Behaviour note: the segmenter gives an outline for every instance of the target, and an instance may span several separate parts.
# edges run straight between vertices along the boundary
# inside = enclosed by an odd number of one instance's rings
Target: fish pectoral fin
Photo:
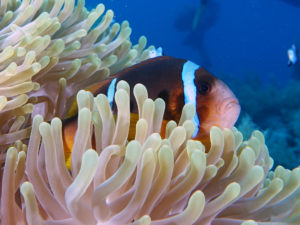
[[[136,127],[136,123],[137,123],[139,119],[139,115],[136,113],[130,113],[130,125],[129,129],[128,140],[133,140],[135,139]]]
[[[130,140],[134,140],[135,139],[136,131],[136,125],[139,119],[140,119],[138,114],[136,113],[131,113],[130,116],[130,125],[128,137],[129,142]],[[162,123],[161,127],[160,132],[159,132],[162,138],[165,138],[165,134],[166,126],[168,122],[167,120],[163,120]]]

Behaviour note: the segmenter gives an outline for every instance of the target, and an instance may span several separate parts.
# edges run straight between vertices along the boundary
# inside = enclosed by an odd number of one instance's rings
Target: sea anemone
[[[29,137],[30,133],[31,115],[40,114],[48,121],[56,116],[65,117],[71,106],[72,100],[78,91],[100,81],[111,74],[140,61],[149,58],[149,50],[153,49],[153,45],[145,50],[146,38],[141,36],[138,44],[132,47],[129,38],[132,30],[126,20],[121,25],[113,22],[113,10],[105,10],[104,4],[100,4],[90,12],[84,6],[84,0],[79,0],[75,6],[75,0],[25,0],[21,1],[11,0],[1,0],[0,15],[0,72],[0,145],[2,149],[6,149],[7,145]]]
[[[69,172],[65,164],[62,134],[62,121],[55,117],[49,125],[41,116],[34,117],[28,149],[21,150],[21,145],[9,148],[4,169],[1,194],[1,225],[26,224],[30,225],[45,224],[85,225],[100,224],[122,225],[127,224],[168,224],[231,225],[240,224],[247,225],[264,224],[281,225],[286,224],[295,225],[300,223],[300,167],[291,171],[280,167],[270,172],[273,162],[264,143],[264,136],[258,131],[254,131],[249,140],[243,141],[242,135],[236,128],[223,130],[212,126],[210,133],[211,149],[206,149],[200,141],[191,139],[194,128],[192,120],[195,110],[192,105],[185,105],[179,123],[170,120],[165,128],[161,127],[165,105],[162,99],[149,100],[146,88],[140,84],[135,85],[133,92],[139,109],[134,140],[127,140],[130,127],[129,95],[130,89],[126,82],[120,81],[117,86],[115,101],[117,108],[116,121],[106,96],[102,94],[94,97],[88,91],[80,91],[77,96],[78,108],[78,125],[71,157],[71,168]],[[159,135],[161,129],[166,129],[164,139]]]

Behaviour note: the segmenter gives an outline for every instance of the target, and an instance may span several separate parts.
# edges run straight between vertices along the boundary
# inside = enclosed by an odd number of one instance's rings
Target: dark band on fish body
[[[108,88],[115,77],[119,80],[116,83],[121,80],[124,80],[129,83],[130,87],[133,88],[135,84],[139,83],[143,84],[147,87],[148,91],[149,98],[155,99],[159,97],[163,99],[166,103],[166,108],[165,119],[174,119],[174,116],[181,113],[181,110],[184,105],[184,97],[182,91],[183,84],[182,83],[181,76],[183,65],[187,60],[179,59],[167,56],[162,56],[147,60],[135,65],[125,69],[114,75],[108,78],[104,84],[95,92],[95,95],[102,93],[107,94]],[[168,107],[170,100],[176,101],[176,110],[172,107]],[[132,108],[132,112],[137,112],[137,108],[135,104]],[[131,90],[131,95],[130,99],[134,99]],[[180,112],[177,112],[178,108],[180,109]]]
[[[106,94],[113,109],[116,113],[116,109],[113,104],[113,99],[115,94],[117,81],[125,80],[132,89],[136,83],[140,83],[145,85],[148,91],[149,98],[153,99],[162,98],[166,104],[164,119],[179,121],[183,106],[187,103],[192,103],[195,107],[197,112],[193,120],[196,128],[200,127],[201,119],[205,116],[199,115],[197,109],[205,109],[205,105],[197,105],[199,97],[209,98],[209,94],[217,78],[201,67],[190,61],[167,56],[163,56],[149,59],[125,69],[107,79],[99,84],[99,87],[94,94],[96,95],[100,93]],[[138,111],[132,91],[130,93],[130,108],[131,112],[136,113]],[[199,129],[195,129],[195,135]]]

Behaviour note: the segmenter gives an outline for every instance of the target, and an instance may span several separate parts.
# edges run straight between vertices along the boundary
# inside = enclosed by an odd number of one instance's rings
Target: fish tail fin
[[[99,90],[105,85],[111,81],[114,77],[115,76],[111,76],[107,78],[98,82],[97,83],[90,86],[85,89],[86,91],[90,91],[91,92],[95,95],[99,93],[96,92]],[[66,118],[71,118],[77,115],[78,109],[77,104],[76,97],[75,97],[71,104],[69,109],[67,113],[66,114]]]

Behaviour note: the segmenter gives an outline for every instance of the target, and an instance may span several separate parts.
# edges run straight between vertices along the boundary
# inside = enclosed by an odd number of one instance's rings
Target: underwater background
[[[148,43],[163,48],[163,54],[180,58],[188,59],[204,67],[229,85],[238,98],[242,107],[242,112],[236,125],[246,136],[250,136],[253,129],[259,129],[264,132],[267,145],[276,165],[280,164],[288,168],[294,168],[300,164],[300,67],[299,62],[289,67],[288,62],[287,50],[294,44],[299,50],[300,46],[300,0],[271,0],[267,1],[255,0],[179,0],[175,1],[165,0],[140,1],[136,0],[90,0],[86,2],[88,9],[93,9],[98,3],[104,3],[107,9],[113,9],[115,16],[115,21],[120,22],[127,19],[133,29],[131,37],[133,43],[137,43],[139,36],[144,35],[148,38]],[[199,16],[195,24],[195,16],[198,10]]]

